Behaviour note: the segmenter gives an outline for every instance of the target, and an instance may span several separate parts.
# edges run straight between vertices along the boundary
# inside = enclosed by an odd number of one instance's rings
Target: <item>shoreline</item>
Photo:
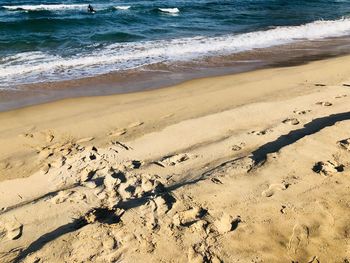
[[[0,90],[0,112],[3,112],[34,105],[52,102],[68,98],[72,98],[115,95],[120,94],[126,94],[151,90],[160,89],[180,84],[185,82],[198,79],[233,75],[265,69],[295,66],[302,65],[326,59],[347,56],[350,52],[350,48],[347,44],[349,39],[348,37],[339,37],[312,41],[308,41],[260,49],[224,56],[214,57],[210,57],[202,61],[186,62],[180,63],[176,65],[167,65],[163,64],[153,65],[144,68],[132,70],[125,72],[116,72],[79,79],[65,80],[55,82],[37,83],[16,86],[8,90],[4,89]]]
[[[341,262],[350,258],[348,227],[350,215],[345,212],[350,202],[348,192],[350,165],[350,111],[350,55],[294,66],[263,69],[239,74],[191,80],[171,87],[118,95],[72,98],[23,108],[0,113],[0,231],[0,262],[87,262],[91,261],[106,262],[122,260],[126,262],[280,262]]]

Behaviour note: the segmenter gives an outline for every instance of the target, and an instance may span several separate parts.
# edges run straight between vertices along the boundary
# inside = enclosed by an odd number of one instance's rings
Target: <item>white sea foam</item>
[[[216,37],[208,37],[200,36],[196,37],[165,40],[134,42],[113,44],[102,48],[68,57],[63,57],[42,52],[29,52],[18,54],[14,56],[5,57],[0,60],[0,87],[8,84],[28,82],[35,82],[43,79],[48,80],[58,80],[66,78],[73,78],[129,69],[160,62],[169,63],[176,61],[182,61],[198,59],[210,56],[222,55],[241,52],[259,48],[264,48],[284,44],[291,43],[302,40],[313,40],[331,37],[350,35],[350,19],[342,19],[333,21],[319,21],[299,26],[279,27],[265,31],[260,31],[234,35],[227,35]]]
[[[120,10],[126,10],[130,9],[131,6],[116,6],[113,8]]]
[[[34,11],[47,10],[51,11],[58,10],[80,9],[83,9],[87,8],[87,4],[41,4],[39,5],[23,5],[5,6],[1,6],[4,8],[10,10],[15,10]]]
[[[162,12],[174,14],[178,13],[181,11],[177,8],[157,8]]]

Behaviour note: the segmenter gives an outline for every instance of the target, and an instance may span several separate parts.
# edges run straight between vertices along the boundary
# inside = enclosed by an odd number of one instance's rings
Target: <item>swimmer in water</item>
[[[88,12],[93,13],[95,13],[95,11],[93,7],[89,4],[88,7]]]

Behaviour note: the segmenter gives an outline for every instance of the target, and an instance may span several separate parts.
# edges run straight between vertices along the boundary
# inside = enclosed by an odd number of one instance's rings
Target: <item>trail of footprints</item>
[[[171,232],[181,236],[182,231],[187,228],[191,228],[195,232],[203,232],[205,237],[204,241],[190,247],[188,253],[188,262],[196,262],[200,259],[205,262],[222,262],[210,248],[214,245],[207,240],[215,240],[216,236],[225,234],[235,229],[241,221],[240,217],[235,217],[225,214],[213,218],[208,210],[196,205],[183,210],[174,209],[172,204],[179,202],[166,188],[167,181],[157,176],[138,172],[139,168],[143,165],[142,161],[135,160],[125,161],[118,161],[118,152],[132,150],[129,146],[118,141],[111,142],[108,148],[99,148],[92,146],[82,146],[81,143],[90,142],[94,138],[84,138],[76,142],[70,141],[63,143],[54,143],[37,149],[38,162],[42,165],[41,173],[45,174],[60,188],[68,188],[72,185],[72,189],[60,191],[55,195],[45,200],[54,205],[66,202],[80,203],[79,202],[91,203],[92,209],[79,217],[87,224],[100,224],[106,221],[108,217],[115,217],[114,223],[123,220],[124,213],[134,201],[141,205],[134,211],[139,211],[139,216],[150,233],[156,229],[163,228],[169,228]],[[184,153],[164,157],[159,161],[164,167],[177,165],[197,156]],[[24,227],[17,221],[15,225],[0,226],[0,237],[7,235],[8,239],[20,238]],[[156,240],[151,240],[146,246],[148,250],[152,251],[156,245]],[[107,246],[113,248],[116,241],[112,238]],[[96,255],[102,252],[95,251]]]
[[[294,118],[288,118],[284,120],[283,119],[282,123],[287,124],[294,125],[298,125],[300,123],[298,119]]]
[[[118,161],[118,152],[132,150],[129,146],[118,141],[111,142],[108,148],[101,148],[82,146],[81,143],[90,142],[95,138],[91,137],[74,142],[56,143],[43,147],[37,147],[38,160],[42,167],[41,172],[48,175],[59,186],[79,185],[85,188],[87,192],[81,192],[77,189],[60,191],[47,201],[53,204],[58,204],[69,201],[78,202],[86,199],[86,193],[98,200],[99,205],[81,216],[89,224],[100,223],[106,219],[106,215],[116,217],[116,223],[123,219],[123,215],[128,208],[128,204],[136,200],[142,204],[139,208],[139,216],[150,233],[156,229],[169,228],[172,233],[180,237],[183,229],[190,228],[195,232],[203,232],[204,240],[189,247],[187,253],[189,262],[211,262],[215,263],[222,262],[212,249],[217,237],[225,234],[236,229],[241,222],[240,216],[233,217],[224,213],[218,217],[214,217],[203,207],[194,205],[182,210],[173,207],[175,202],[184,202],[176,199],[166,188],[167,181],[155,175],[140,173],[136,170],[145,164],[140,160]],[[293,254],[308,238],[308,229],[303,225],[296,225],[289,243],[288,250]],[[0,240],[6,237],[13,240],[22,237],[23,225],[19,222],[16,221],[0,225]],[[317,162],[312,169],[314,172],[328,176],[342,171],[345,166],[332,159],[332,161]],[[190,154],[184,153],[164,157],[156,163],[163,167],[169,167],[178,165],[196,157]],[[96,225],[104,230],[99,233],[104,233],[106,242],[100,245],[111,251],[115,249],[117,241],[111,234],[114,230],[108,229],[110,225]],[[270,185],[260,194],[268,199],[280,191],[285,191],[290,185],[285,182]],[[342,150],[350,151],[350,137],[337,143]],[[156,240],[149,239],[145,241],[147,251],[153,251],[156,246]],[[299,124],[298,120],[291,118],[282,122],[293,125]],[[251,132],[252,134],[263,135],[272,131],[268,129],[261,132]],[[231,150],[239,151],[243,145],[234,145]],[[294,111],[297,115],[305,114],[310,111]],[[219,179],[211,178],[214,183],[222,183]],[[102,250],[96,249],[92,253],[99,254]],[[89,233],[89,227],[87,231],[78,233],[78,235]],[[225,165],[216,171],[218,175]],[[320,105],[331,106],[323,101]],[[285,206],[282,206],[281,213],[284,213]],[[50,138],[47,142],[52,142],[54,138]],[[251,167],[251,159],[248,166]],[[131,234],[126,232],[126,236]]]
[[[168,156],[163,157],[161,160],[155,162],[155,164],[156,164],[162,167],[173,166],[175,166],[192,159],[196,158],[197,156],[190,154],[184,153],[180,153],[182,154],[176,154]]]

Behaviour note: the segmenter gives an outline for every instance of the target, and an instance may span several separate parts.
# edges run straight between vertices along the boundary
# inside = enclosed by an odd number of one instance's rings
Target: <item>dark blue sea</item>
[[[59,1],[49,0],[45,1],[33,0],[0,0],[0,86],[5,89],[8,85],[53,81],[79,78],[113,72],[133,70],[160,63],[170,63],[174,64],[189,61],[193,62],[217,56],[228,55],[260,48],[265,48],[307,40],[318,40],[333,37],[346,36],[350,34],[350,0],[344,0],[205,0],[149,0],[98,0],[94,1],[76,0]],[[92,5],[96,12],[92,13],[87,11],[88,4]]]

